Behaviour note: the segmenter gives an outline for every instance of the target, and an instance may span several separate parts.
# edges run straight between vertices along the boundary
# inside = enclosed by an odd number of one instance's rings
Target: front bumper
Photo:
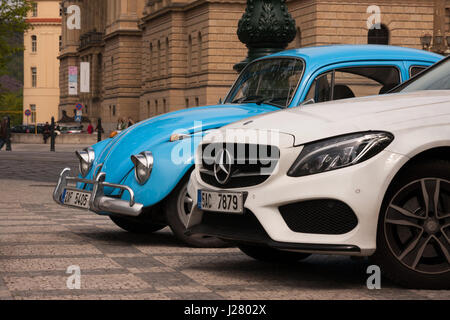
[[[249,215],[242,215],[242,220],[231,220],[232,215],[224,213],[207,214],[197,207],[197,196],[198,190],[206,190],[217,191],[221,190],[203,182],[197,169],[193,172],[188,187],[188,191],[194,201],[187,232],[191,234],[200,234],[214,236],[229,240],[270,246],[278,249],[320,253],[332,253],[365,256],[372,255],[376,248],[376,239],[378,219],[378,214],[386,191],[393,177],[406,160],[404,156],[385,151],[361,164],[324,173],[297,178],[289,177],[285,174],[298,155],[296,148],[281,149],[279,169],[266,181],[259,185],[245,188],[237,188],[225,191],[244,192],[249,193],[243,205]],[[357,217],[357,225],[349,232],[336,234],[326,233],[309,233],[297,232],[290,228],[280,212],[280,207],[287,205],[322,199],[339,201],[349,206]]]
[[[69,182],[82,183],[93,185],[92,191],[89,191],[78,189],[82,192],[91,192],[91,197],[89,203],[89,210],[99,214],[116,214],[134,217],[139,216],[142,212],[143,208],[143,204],[137,203],[136,204],[133,190],[127,186],[105,182],[106,174],[104,173],[100,173],[95,180],[91,180],[74,177],[69,176],[71,170],[69,168],[65,168],[61,173],[57,184],[53,193],[53,198],[55,202],[61,205],[68,206],[62,202],[62,194],[67,187]],[[123,200],[118,197],[112,197],[104,195],[104,187],[119,189],[123,192],[128,192],[131,200]]]

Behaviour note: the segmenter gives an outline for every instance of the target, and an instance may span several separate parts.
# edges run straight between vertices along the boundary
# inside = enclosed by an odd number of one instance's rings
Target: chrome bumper
[[[65,205],[62,200],[62,195],[69,182],[79,182],[93,185],[93,188],[89,204],[89,210],[98,213],[112,213],[135,217],[140,215],[143,208],[143,204],[137,203],[135,202],[133,190],[127,186],[117,184],[113,184],[105,182],[106,174],[101,172],[97,177],[95,181],[69,176],[71,169],[66,167],[61,173],[56,187],[53,193],[53,198],[55,202],[61,205]],[[109,187],[119,189],[126,191],[130,194],[130,200],[127,201],[116,198],[105,196],[103,191],[104,187]]]

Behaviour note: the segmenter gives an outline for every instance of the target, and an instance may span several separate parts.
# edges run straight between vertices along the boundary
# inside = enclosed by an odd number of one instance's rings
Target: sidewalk
[[[46,144],[12,144],[11,146],[12,152],[41,152],[46,153],[46,152],[50,153],[50,141]],[[85,144],[55,144],[55,152],[59,153],[62,152],[69,152],[71,153],[77,150],[83,149],[89,146]],[[0,152],[0,154],[5,154],[5,145]]]

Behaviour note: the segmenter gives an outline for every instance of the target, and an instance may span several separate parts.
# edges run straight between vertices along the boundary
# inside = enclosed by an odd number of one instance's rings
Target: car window
[[[366,66],[362,67],[339,68],[318,76],[314,81],[304,101],[312,99],[316,102],[322,102],[332,100],[337,100],[355,97],[360,97],[385,93],[396,86],[400,83],[400,74],[398,68],[391,66]]]
[[[309,91],[304,101],[314,100],[315,103],[324,102],[329,101],[331,96],[331,92],[333,72],[327,72],[327,73],[320,75],[316,78],[311,86]]]
[[[410,77],[412,77],[416,75],[426,69],[428,67],[422,66],[414,66],[410,67]]]
[[[443,60],[437,64],[421,73],[415,77],[410,81],[404,83],[392,92],[409,92],[423,90],[450,90],[450,58],[446,58],[448,59]]]

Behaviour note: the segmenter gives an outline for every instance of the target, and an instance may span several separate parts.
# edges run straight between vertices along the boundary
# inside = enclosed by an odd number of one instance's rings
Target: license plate
[[[63,195],[62,199],[64,204],[66,205],[78,207],[88,209],[89,207],[89,203],[91,195],[91,194],[92,193],[79,191],[80,190],[65,189]]]
[[[205,211],[210,211],[232,213],[243,214],[243,193],[233,192],[221,192],[198,190],[198,208]]]

